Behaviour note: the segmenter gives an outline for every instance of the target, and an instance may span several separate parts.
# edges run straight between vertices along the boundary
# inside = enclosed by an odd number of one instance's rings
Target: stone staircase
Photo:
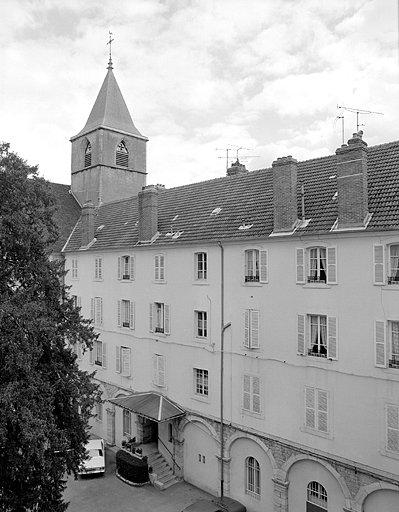
[[[163,490],[178,482],[179,481],[173,473],[172,469],[161,454],[157,451],[147,455],[148,460],[148,464],[152,467],[152,474],[150,474],[150,479],[152,484],[158,489]]]

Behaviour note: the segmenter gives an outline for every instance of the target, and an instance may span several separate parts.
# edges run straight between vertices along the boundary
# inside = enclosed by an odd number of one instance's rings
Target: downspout
[[[223,425],[224,417],[223,418],[224,411],[224,404],[223,400],[224,394],[224,331],[232,324],[230,323],[224,325],[224,249],[220,241],[217,242],[221,250],[221,345],[220,368],[220,450],[221,472],[221,487],[220,491],[223,498],[224,494],[224,423]]]

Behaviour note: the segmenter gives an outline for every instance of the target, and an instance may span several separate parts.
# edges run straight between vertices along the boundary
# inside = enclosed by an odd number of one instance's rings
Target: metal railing
[[[162,442],[161,443],[169,453],[173,461],[173,464],[176,465],[181,471],[181,468],[177,463],[172,453],[161,439],[158,436],[158,441]],[[174,469],[173,472],[174,474]]]

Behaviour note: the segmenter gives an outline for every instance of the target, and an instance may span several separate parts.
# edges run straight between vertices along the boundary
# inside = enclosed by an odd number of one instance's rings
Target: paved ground
[[[70,503],[67,512],[181,512],[183,508],[197,499],[211,496],[192,485],[182,482],[174,485],[163,491],[159,491],[150,485],[139,487],[129,486],[115,477],[115,454],[113,450],[106,448],[106,474],[102,476],[90,476],[80,477],[76,482],[72,476],[68,480],[68,485],[63,498]]]

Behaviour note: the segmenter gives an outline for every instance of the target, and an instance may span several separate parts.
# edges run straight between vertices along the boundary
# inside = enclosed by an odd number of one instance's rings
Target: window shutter
[[[81,296],[78,296],[77,299],[77,306],[80,307],[81,307]]]
[[[94,304],[94,300],[96,299],[92,298],[91,299],[91,318],[94,322],[95,321]]]
[[[121,273],[122,275],[121,264],[121,257],[118,257],[117,266],[117,279],[120,280],[121,280],[122,276]]]
[[[327,248],[327,284],[337,284],[337,248],[335,247],[331,247]]]
[[[118,327],[120,327],[122,326],[121,313],[121,302],[119,299],[117,302],[117,321]]]
[[[304,355],[305,353],[305,316],[303,315],[298,315],[298,331],[297,348],[298,354]]]
[[[160,278],[160,259],[159,255],[155,255],[155,258],[154,263],[155,267],[154,268],[155,272],[154,276],[155,280],[159,280]]]
[[[132,256],[130,258],[130,279],[133,280],[135,279],[135,258],[136,257]]]
[[[165,364],[165,357],[163,356],[158,355],[156,356],[157,360],[157,385],[160,387],[165,387],[165,381],[166,383],[165,375],[166,371]]]
[[[386,368],[386,356],[385,333],[385,323],[382,321],[376,321],[375,324],[375,366]]]
[[[321,390],[317,390],[317,430],[321,432],[328,433],[328,395],[327,391]]]
[[[316,428],[315,415],[315,388],[306,387],[305,390],[305,425],[310,428],[314,429]]]
[[[106,342],[102,342],[102,367],[105,368],[107,367],[107,361],[106,346]]]
[[[387,424],[387,440],[386,449],[395,453],[399,453],[399,407],[391,404],[387,404],[386,412]]]
[[[170,315],[170,305],[168,304],[164,304],[164,334],[169,335],[170,335],[171,322]]]
[[[260,378],[256,376],[252,376],[252,408],[253,412],[258,413],[262,412],[261,411],[260,402]]]
[[[152,332],[153,332],[153,310],[154,306],[153,303],[150,303],[149,308],[149,331]]]
[[[121,350],[119,346],[116,346],[116,372],[119,373],[121,372],[121,358],[120,356]]]
[[[160,262],[159,263],[159,278],[160,280],[164,280],[165,278],[165,257],[164,255],[160,255],[159,258]]]
[[[259,348],[260,344],[259,339],[259,311],[257,310],[252,310],[251,313],[250,339],[250,344],[251,348]]]
[[[337,317],[328,317],[328,326],[327,324],[328,331],[327,335],[328,339],[328,345],[327,354],[329,358],[334,359],[338,359],[337,348]]]
[[[250,347],[250,310],[246,309],[245,311],[245,315],[244,336],[244,346],[248,348]]]
[[[373,253],[374,275],[373,284],[378,285],[385,284],[385,271],[384,250],[384,246],[375,244],[373,248]]]
[[[300,284],[306,283],[305,282],[305,268],[304,253],[304,249],[300,248],[296,248],[296,282]]]
[[[102,258],[98,258],[98,267],[99,273],[98,278],[101,279],[102,279]]]
[[[89,359],[90,357],[89,361],[92,366],[94,363],[94,352],[93,347],[91,350],[90,348],[89,355]]]
[[[132,301],[130,301],[130,321],[129,319],[130,325],[130,329],[134,329],[135,327],[135,303]]]
[[[268,257],[267,250],[261,250],[260,253],[260,282],[263,283],[267,283],[268,281]]]
[[[153,383],[158,386],[158,356],[156,355],[154,355],[153,360]]]
[[[131,352],[130,348],[126,348],[122,347],[121,349],[122,369],[122,375],[126,377],[130,377],[131,373]]]
[[[251,376],[249,375],[244,375],[243,378],[243,408],[246,410],[250,411],[251,409]]]
[[[82,344],[79,342],[77,342],[77,354],[78,360],[81,360],[82,358]]]
[[[95,311],[96,319],[96,323],[102,324],[102,309],[103,311],[102,304],[102,298],[98,297],[96,299],[96,313]]]

